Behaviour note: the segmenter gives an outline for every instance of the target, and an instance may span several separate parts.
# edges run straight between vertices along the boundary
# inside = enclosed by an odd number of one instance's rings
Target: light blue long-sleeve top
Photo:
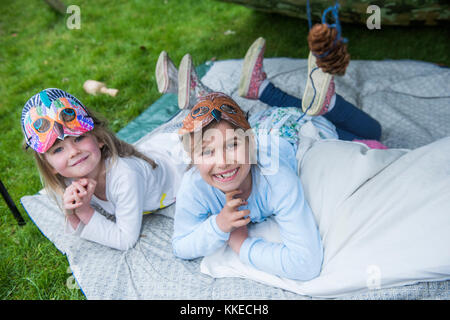
[[[297,161],[295,157],[295,147],[282,138],[271,136],[261,135],[256,139],[258,152],[258,164],[251,167],[252,183],[252,190],[245,206],[241,206],[239,210],[250,209],[251,223],[258,223],[273,215],[278,224],[282,243],[269,242],[261,238],[248,237],[241,246],[239,256],[241,261],[263,271],[287,278],[306,281],[319,275],[323,258],[323,248],[319,232],[310,207],[305,198],[301,182],[297,174]],[[194,167],[184,174],[176,199],[176,209],[172,242],[175,256],[185,259],[191,259],[212,254],[228,241],[230,234],[221,230],[216,223],[216,218],[226,203],[225,193],[207,184],[201,177],[197,169]]]

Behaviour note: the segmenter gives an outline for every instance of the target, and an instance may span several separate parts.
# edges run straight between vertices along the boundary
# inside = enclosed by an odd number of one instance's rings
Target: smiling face
[[[233,128],[229,122],[222,120],[217,124],[206,128],[200,143],[194,143],[194,147],[192,153],[192,159],[202,178],[210,185],[217,188],[223,192],[227,192],[238,189],[242,190],[244,194],[250,192],[251,184],[251,176],[250,172],[251,166],[251,161],[249,141],[251,141],[251,137],[245,136],[243,130]]]
[[[86,133],[79,136],[73,136],[67,137],[63,140],[57,140],[53,145],[45,154],[45,158],[53,169],[53,174],[57,173],[66,178],[83,178],[81,177],[97,178],[98,175],[101,168],[101,151],[100,149],[103,145],[103,143],[98,141],[94,134]]]

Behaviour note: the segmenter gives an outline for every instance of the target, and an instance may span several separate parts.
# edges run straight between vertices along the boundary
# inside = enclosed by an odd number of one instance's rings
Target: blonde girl
[[[50,88],[39,92],[28,100],[23,109],[21,121],[26,147],[33,149],[36,162],[43,183],[47,193],[55,199],[66,215],[66,232],[119,250],[125,250],[133,247],[139,237],[142,221],[142,214],[172,204],[175,200],[175,193],[179,178],[169,157],[163,153],[153,152],[151,158],[139,151],[133,146],[117,138],[107,127],[106,122],[93,114],[74,96],[60,89]]]

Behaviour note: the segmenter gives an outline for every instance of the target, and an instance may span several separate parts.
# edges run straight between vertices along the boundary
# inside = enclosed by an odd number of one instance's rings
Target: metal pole
[[[4,199],[11,211],[13,215],[17,221],[20,226],[25,225],[26,222],[25,222],[17,208],[14,202],[10,196],[7,190],[0,179],[0,191]]]

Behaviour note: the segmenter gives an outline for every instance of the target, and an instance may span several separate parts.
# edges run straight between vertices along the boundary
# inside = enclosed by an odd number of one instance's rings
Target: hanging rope
[[[326,24],[329,27],[336,28],[338,31],[338,39],[340,39],[341,37],[341,27],[339,22],[339,18],[338,11],[340,6],[338,0],[336,0],[336,4],[333,6],[328,7],[323,13],[322,18],[322,24]],[[309,0],[307,0],[307,13],[309,29],[310,31],[312,27],[312,22],[310,6]],[[335,23],[331,25],[326,22],[326,17],[328,13],[328,12],[332,12]],[[342,39],[343,43],[348,41],[346,38],[342,38]]]
[[[309,31],[312,27],[311,14],[309,0],[307,0],[307,15],[308,19]]]

